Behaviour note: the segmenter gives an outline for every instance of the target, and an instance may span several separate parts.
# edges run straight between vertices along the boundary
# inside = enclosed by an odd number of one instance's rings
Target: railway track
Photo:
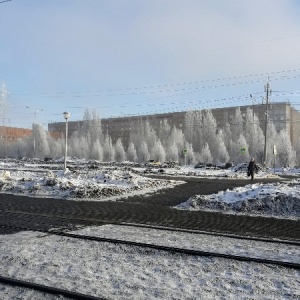
[[[34,231],[41,232],[46,234],[55,235],[83,240],[95,241],[102,242],[106,242],[114,244],[120,244],[128,246],[132,246],[157,250],[164,251],[171,253],[178,253],[186,255],[201,256],[205,256],[243,261],[254,262],[268,264],[279,265],[279,266],[297,269],[300,269],[300,263],[295,263],[283,261],[257,258],[253,257],[221,253],[206,251],[166,246],[155,244],[123,240],[111,238],[98,237],[72,233],[60,230],[43,230],[35,230]],[[11,229],[26,231],[32,231],[30,228],[18,227],[3,225],[2,223],[1,228],[5,227]],[[293,243],[291,240],[287,244],[300,246],[298,242]],[[255,239],[251,238],[251,240],[261,241],[261,239]],[[268,242],[275,242],[273,239]],[[281,242],[275,241],[279,244]],[[284,240],[283,243],[287,243]]]
[[[56,295],[61,299],[60,296],[66,297],[68,299],[89,300],[108,300],[105,298],[96,297],[75,292],[48,286],[34,283],[7,277],[0,276],[0,283],[12,286],[16,286],[37,291],[43,293],[47,294]]]
[[[121,244],[127,246],[160,251],[164,251],[171,254],[175,254],[212,257],[224,259],[229,259],[237,261],[250,262],[273,265],[300,270],[300,263],[289,262],[285,261],[265,259],[239,255],[226,254],[207,251],[196,250],[177,247],[164,246],[151,243],[145,243],[109,238],[98,237],[86,235],[71,233],[70,230],[78,229],[78,227],[95,226],[100,226],[106,224],[111,224],[121,226],[129,226],[143,228],[149,228],[159,230],[167,230],[173,232],[184,232],[198,234],[208,234],[214,236],[219,236],[256,241],[260,241],[272,243],[279,243],[291,245],[300,246],[300,241],[296,240],[281,240],[269,238],[254,237],[241,236],[229,234],[224,234],[216,232],[208,232],[171,227],[161,226],[157,226],[146,224],[138,224],[122,222],[116,222],[112,223],[109,219],[102,220],[89,218],[78,218],[63,216],[55,216],[43,213],[34,213],[11,211],[0,211],[1,219],[8,223],[0,225],[4,232],[31,231],[35,231],[44,233],[48,235],[54,235],[83,240],[110,243],[117,245]],[[14,286],[19,286],[28,288],[50,294],[62,295],[71,299],[85,299],[89,300],[98,299],[104,299],[60,289],[14,279],[15,278],[0,277],[0,282]],[[20,226],[16,226],[15,222],[18,218]],[[54,229],[59,225],[60,230]],[[53,226],[49,226],[50,221]],[[36,220],[36,222],[31,221]]]

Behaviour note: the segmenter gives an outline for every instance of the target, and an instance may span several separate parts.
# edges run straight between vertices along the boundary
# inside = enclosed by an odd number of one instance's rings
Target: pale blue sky
[[[300,58],[300,9],[299,1],[279,0],[112,0],[13,0],[0,4],[0,80],[5,82],[9,94],[10,112],[8,125],[29,128],[34,120],[33,110],[44,110],[37,113],[37,121],[45,124],[52,121],[64,121],[62,113],[69,110],[72,120],[82,119],[85,108],[96,108],[101,117],[148,114],[197,109],[251,104],[250,93],[261,103],[265,84],[269,75],[273,92],[272,101],[289,101],[300,105]]]

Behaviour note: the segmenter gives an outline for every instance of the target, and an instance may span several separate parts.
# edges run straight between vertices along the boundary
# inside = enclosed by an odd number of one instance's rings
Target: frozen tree
[[[76,132],[74,132],[68,144],[70,144],[71,152],[74,156],[88,158],[99,155],[94,153],[97,151],[94,146],[95,141],[99,140],[100,144],[103,143],[103,140],[101,124],[101,120],[95,109],[91,111],[87,108],[84,113],[83,120],[79,125]]]
[[[6,88],[6,86],[4,82],[2,82],[0,98],[0,118],[2,122],[2,125],[5,129],[6,127],[6,123],[8,118],[7,113],[8,113],[9,105],[7,101],[8,96],[8,92]],[[5,133],[4,133],[2,138],[0,141],[0,156],[5,157],[7,156],[8,152],[7,138],[7,134]]]
[[[157,137],[156,133],[150,124],[148,120],[144,121],[140,120],[139,121],[135,121],[130,134],[130,140],[135,146],[137,150],[138,159],[142,161],[143,161],[145,153],[142,154],[143,150],[141,150],[141,146],[142,142],[145,142],[147,146],[147,151],[149,155],[149,149],[153,149],[155,141],[156,141]]]
[[[164,148],[160,140],[157,138],[154,145],[153,149],[151,151],[151,157],[155,160],[159,161],[163,163],[165,160],[166,156]]]
[[[195,111],[194,112],[194,117],[193,132],[193,136],[192,143],[194,151],[199,152],[202,148],[205,141],[204,132],[204,117],[201,111],[199,110]]]
[[[218,147],[217,156],[216,162],[219,163],[224,163],[228,162],[230,157],[224,142],[223,131],[221,130],[220,129],[216,136],[217,140]]]
[[[91,153],[91,158],[96,160],[101,161],[103,160],[103,150],[99,139],[95,140],[92,146]]]
[[[36,123],[33,123],[33,133],[35,137],[35,148],[36,154],[35,152],[36,157],[40,158],[44,158],[49,156],[50,152],[49,141],[49,133],[44,130],[42,126]]]
[[[112,144],[111,139],[109,136],[105,136],[103,148],[103,161],[108,161],[106,162],[114,161],[115,159],[115,150]]]
[[[172,147],[172,146],[175,141],[178,151],[178,153],[184,149],[185,141],[184,135],[181,129],[177,129],[174,125],[168,138],[168,148]]]
[[[249,147],[249,152],[252,153],[253,153],[253,149],[255,140],[256,138],[255,133],[255,117],[253,113],[253,110],[249,108],[247,108],[246,113],[244,127],[244,135]]]
[[[186,143],[186,148],[184,149],[187,149],[187,154],[185,154],[186,158],[186,161],[188,165],[194,164],[195,162],[195,154],[193,149],[193,145],[190,143]],[[184,159],[184,154],[183,157]]]
[[[244,136],[241,134],[236,142],[233,142],[232,151],[232,155],[231,157],[233,161],[239,163],[246,162],[249,160],[249,156],[248,145]],[[243,149],[245,150],[242,150]]]
[[[177,145],[175,141],[174,141],[172,145],[169,147],[166,158],[169,161],[179,161],[179,153]]]
[[[213,159],[208,143],[206,142],[200,154],[201,161],[205,163],[212,163]]]
[[[126,154],[122,143],[120,138],[118,139],[117,140],[115,146],[115,158],[117,162],[124,162],[126,159]]]
[[[7,100],[9,94],[7,90],[6,86],[4,82],[2,82],[1,90],[0,101],[0,116],[1,120],[3,123],[4,126],[6,121],[8,116],[7,116],[9,108],[9,104]]]
[[[63,139],[55,140],[54,138],[50,138],[49,142],[50,152],[50,157],[54,158],[58,158],[63,156],[64,152],[64,143]]]
[[[232,119],[230,123],[231,133],[232,138],[233,142],[236,142],[239,138],[242,133],[243,135],[243,118],[241,112],[240,107],[237,107],[235,113],[232,117]]]
[[[252,109],[248,108],[246,114],[245,126],[244,130],[245,138],[249,148],[249,156],[254,157],[257,162],[263,162],[264,144],[264,135],[259,123],[258,117],[254,114]]]
[[[231,127],[229,122],[229,118],[227,113],[225,113],[224,116],[224,124],[222,132],[223,132],[223,140],[226,147],[227,151],[229,151],[232,139]]]
[[[151,125],[150,125],[149,121],[146,121],[144,125],[143,135],[148,147],[148,149],[153,149],[156,141],[157,139],[157,135],[155,131]]]
[[[99,115],[95,109],[93,109],[91,113],[91,119],[89,122],[89,131],[91,139],[91,141],[94,141],[98,139],[100,143],[103,141],[102,131],[101,120]]]
[[[217,160],[219,147],[218,149],[218,141],[216,132],[217,130],[217,125],[216,120],[212,114],[213,113],[210,110],[206,111],[203,117],[203,134],[202,132],[203,139],[208,145],[214,162]],[[206,148],[206,143],[205,146]]]
[[[167,147],[168,137],[170,136],[171,128],[167,120],[165,119],[161,121],[160,121],[158,133],[158,137],[162,143],[163,147],[165,148]]]
[[[142,120],[132,120],[130,124],[131,129],[130,132],[130,136],[129,141],[133,143],[135,146],[136,147],[141,144],[141,143],[143,140],[143,129],[144,125]]]
[[[81,149],[80,140],[80,136],[78,131],[77,131],[75,132],[74,132],[70,139],[68,141],[68,152],[69,156],[79,157],[83,157],[83,155],[82,155],[84,151]],[[63,147],[65,146],[65,137],[62,141]]]
[[[272,166],[273,164],[273,146],[277,144],[279,137],[273,122],[268,122],[267,137],[267,142],[266,151],[267,157],[266,162],[265,162],[267,166]],[[265,140],[264,143],[265,145]]]
[[[277,147],[277,160],[280,165],[284,167],[290,167],[295,165],[296,155],[296,154],[292,147],[290,139],[286,131],[285,130],[281,130],[278,136]]]
[[[145,141],[142,141],[141,145],[138,148],[137,155],[138,153],[138,159],[140,163],[145,163],[150,159],[150,155],[149,152],[148,147]]]
[[[296,163],[298,167],[300,163],[300,141],[298,141],[294,146],[296,153]]]
[[[136,149],[133,142],[129,142],[128,148],[127,151],[127,160],[132,162],[136,162],[138,160],[137,155]]]
[[[190,111],[186,113],[185,118],[185,127],[184,131],[185,137],[187,142],[192,144],[195,151],[199,151],[202,147],[204,141],[203,134],[203,119],[202,112],[199,110],[195,111]]]
[[[29,139],[28,137],[17,141],[18,142],[13,143],[8,145],[8,151],[12,157],[20,158],[22,157],[26,157],[30,155],[30,152],[28,148],[29,142],[28,143]],[[32,153],[31,151],[31,155],[32,157]]]
[[[184,135],[187,142],[191,143],[193,142],[194,130],[195,118],[194,111],[189,111],[185,114],[184,125]]]

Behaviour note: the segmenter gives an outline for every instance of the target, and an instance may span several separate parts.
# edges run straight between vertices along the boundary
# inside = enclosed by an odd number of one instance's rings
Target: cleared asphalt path
[[[300,241],[300,221],[233,215],[210,212],[176,210],[171,207],[187,200],[191,196],[199,194],[211,194],[219,191],[249,184],[251,180],[187,178],[180,178],[162,177],[168,179],[183,180],[187,182],[171,189],[166,189],[145,195],[137,195],[121,198],[116,201],[75,201],[46,198],[29,198],[29,197],[0,194],[0,225],[34,229],[71,228],[75,225],[100,225],[106,223],[116,223],[125,222],[174,227],[227,234],[243,235],[259,237],[284,239]],[[10,233],[16,230],[0,227],[0,233]],[[273,182],[279,180],[273,179],[260,179],[253,182]]]

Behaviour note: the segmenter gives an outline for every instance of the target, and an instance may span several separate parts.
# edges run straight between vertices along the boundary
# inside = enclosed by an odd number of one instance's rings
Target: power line
[[[2,0],[4,1],[0,1],[0,4],[6,2],[13,1],[11,0]]]
[[[62,92],[58,92],[52,93],[50,92],[21,94],[13,94],[19,96],[30,96],[39,95],[50,96],[55,98],[59,98],[69,93],[74,94],[80,94],[78,95],[73,95],[73,97],[86,97],[86,94],[82,95],[84,93],[95,93],[99,92],[102,93],[123,91],[153,89],[186,85],[210,83],[222,81],[233,80],[241,79],[251,77],[267,76],[276,75],[284,73],[299,72],[300,69],[290,69],[292,70],[287,70],[271,72],[253,74],[230,77],[225,77],[216,79],[188,82],[169,84],[157,85],[153,85],[140,87],[111,89],[103,90],[104,91],[98,90],[89,90],[81,92],[80,91]],[[266,79],[262,79],[254,81],[247,81],[236,83],[225,84],[217,86],[202,87],[202,89],[210,89],[234,85],[253,83],[261,82]],[[143,93],[132,92],[134,93],[126,93],[112,94],[106,95],[100,94],[88,95],[91,97],[119,95],[135,95],[135,94],[139,95]],[[296,75],[298,76],[273,79],[272,80],[294,79],[300,77],[300,75]],[[156,91],[157,93],[171,91],[179,91],[176,89],[166,90]],[[187,90],[185,88],[178,90]],[[198,87],[193,89],[199,89]],[[154,92],[148,92],[151,93],[156,93]]]

